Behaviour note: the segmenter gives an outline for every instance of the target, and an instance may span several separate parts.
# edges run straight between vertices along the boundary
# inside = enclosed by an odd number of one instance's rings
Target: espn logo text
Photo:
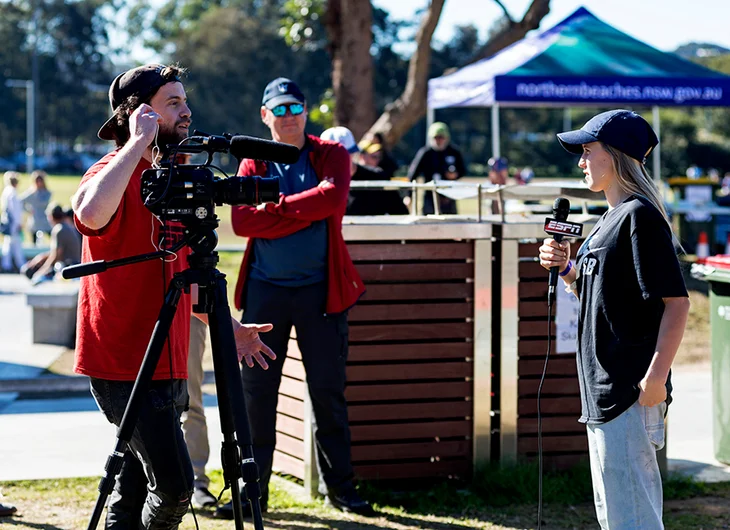
[[[570,237],[574,237],[581,236],[583,225],[579,223],[573,223],[565,221],[559,221],[548,217],[545,221],[544,229],[546,233],[553,235],[562,235]]]

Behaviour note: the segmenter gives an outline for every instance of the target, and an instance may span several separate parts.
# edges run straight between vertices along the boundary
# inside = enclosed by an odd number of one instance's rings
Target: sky
[[[547,29],[564,19],[582,5],[603,21],[638,39],[663,51],[674,51],[679,45],[691,42],[708,42],[718,44],[730,49],[730,0],[551,0],[550,5],[550,14],[541,22],[540,29]],[[480,31],[480,38],[486,38],[488,28],[503,12],[493,0],[446,0],[434,38],[441,42],[449,41],[455,26],[473,23]],[[428,0],[373,0],[373,4],[388,11],[392,18],[412,20],[416,11],[428,5]],[[520,20],[530,5],[531,0],[501,0],[514,20]]]
[[[568,16],[580,6],[584,6],[605,22],[638,39],[663,51],[673,51],[680,45],[690,42],[707,42],[721,45],[730,49],[730,0],[551,0],[550,13],[541,23],[540,30],[548,29]],[[494,0],[446,0],[435,35],[435,41],[446,42],[453,36],[455,26],[473,23],[479,29],[481,38],[485,40],[489,26],[503,13]],[[414,20],[416,12],[428,5],[428,0],[372,0],[373,4],[388,11],[393,19]],[[521,20],[532,0],[502,0],[514,20]],[[160,61],[153,52],[136,47],[132,52],[132,60],[142,62]],[[397,51],[407,54],[412,51],[405,45]],[[159,5],[163,0],[150,0],[151,5]],[[121,36],[111,34],[113,41]]]

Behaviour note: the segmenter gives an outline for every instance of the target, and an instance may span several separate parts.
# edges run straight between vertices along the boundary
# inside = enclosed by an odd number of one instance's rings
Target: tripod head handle
[[[73,279],[92,274],[103,272],[107,270],[107,262],[103,260],[97,260],[97,261],[65,267],[62,271],[62,277],[65,279]]]

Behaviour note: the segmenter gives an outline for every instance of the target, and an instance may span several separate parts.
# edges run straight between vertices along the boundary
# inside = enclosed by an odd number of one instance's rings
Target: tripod
[[[208,317],[223,442],[221,453],[225,484],[231,488],[236,530],[243,530],[243,512],[240,497],[239,478],[243,479],[245,493],[252,510],[253,523],[256,530],[263,530],[258,467],[255,462],[236,350],[230,310],[227,301],[225,276],[216,269],[218,254],[214,251],[218,238],[213,230],[218,226],[217,220],[204,223],[172,249],[105,262],[99,261],[66,268],[63,272],[64,278],[73,278],[104,271],[109,268],[164,257],[188,244],[193,251],[188,257],[189,269],[175,274],[170,282],[161,310],[117,433],[117,442],[105,465],[105,471],[98,488],[100,493],[87,529],[96,529],[108,496],[121,469],[124,455],[137,422],[144,397],[147,393],[170,329],[182,293],[194,284],[198,285],[198,302],[193,308],[196,313],[206,313]]]

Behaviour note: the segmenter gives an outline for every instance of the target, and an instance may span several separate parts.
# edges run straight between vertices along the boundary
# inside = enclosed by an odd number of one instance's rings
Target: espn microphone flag
[[[552,218],[546,218],[544,227],[544,231],[549,234],[554,236],[557,235],[561,235],[564,237],[580,237],[582,234],[583,225],[580,223],[574,223],[567,221],[563,221]]]

